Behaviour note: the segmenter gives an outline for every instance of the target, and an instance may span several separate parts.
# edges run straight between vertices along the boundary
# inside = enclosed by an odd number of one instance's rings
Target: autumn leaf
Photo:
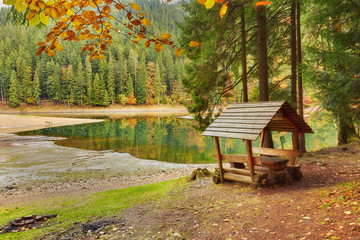
[[[40,19],[39,15],[35,15],[30,21],[29,19],[29,26],[38,26],[36,25],[40,24]]]
[[[151,42],[149,40],[147,41],[146,41],[144,45],[145,45],[146,48],[149,48]]]
[[[141,10],[140,6],[134,3],[130,3],[130,5],[133,9],[138,11],[141,12]]]
[[[220,17],[223,18],[223,16],[227,13],[228,7],[228,6],[227,3],[223,4],[221,9],[220,10]]]
[[[150,26],[151,25],[150,21],[146,18],[144,18],[141,20],[144,25],[146,26]]]
[[[163,44],[159,42],[158,42],[156,43],[155,44],[155,48],[157,52],[158,52],[162,51],[163,47]]]
[[[40,46],[36,53],[37,56],[43,52],[46,48],[46,45],[42,46]]]
[[[205,4],[205,6],[207,9],[211,9],[214,5],[215,4],[215,0],[207,0]]]
[[[40,19],[40,22],[44,24],[44,25],[48,25],[49,21],[49,16],[47,16],[43,13],[45,12],[41,12],[39,15]]]
[[[181,48],[179,48],[175,50],[175,55],[179,58],[180,58],[183,52],[183,49]]]
[[[15,1],[14,5],[16,10],[19,12],[21,12],[25,10],[28,6],[28,5],[25,1],[21,0],[15,0]]]
[[[203,5],[205,5],[205,4],[207,0],[197,0],[198,2],[199,3]]]
[[[189,45],[191,47],[198,47],[202,45],[203,44],[197,41],[191,41]]]
[[[125,9],[125,5],[122,3],[118,3],[114,6],[119,10]]]
[[[163,34],[159,37],[162,38],[167,39],[171,38],[171,35],[166,33],[164,34]]]

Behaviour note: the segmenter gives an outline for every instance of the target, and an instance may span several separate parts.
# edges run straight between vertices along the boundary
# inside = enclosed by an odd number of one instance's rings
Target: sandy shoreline
[[[63,126],[90,123],[99,122],[104,121],[99,119],[86,119],[68,118],[48,117],[36,116],[24,115],[20,115],[0,114],[0,133],[14,133],[22,131],[34,130],[43,128]]]
[[[107,190],[148,184],[190,175],[193,170],[199,167],[206,167],[213,172],[214,164],[202,164],[198,165],[176,164],[140,159],[127,154],[118,153],[110,151],[94,151],[58,146],[51,137],[39,136],[18,136],[11,133],[53,127],[104,121],[96,119],[53,117],[29,115],[7,114],[0,114],[0,148],[2,153],[0,157],[0,206],[5,206],[9,204],[19,204],[56,197],[90,194]],[[159,114],[188,114],[184,108],[169,108],[147,109],[134,108],[120,111],[119,109],[96,111],[96,114],[102,115],[113,114],[118,115]],[[86,110],[66,111],[52,111],[52,113],[67,114],[79,113],[81,118],[89,114],[93,115],[94,110]],[[28,112],[28,114],[35,114],[35,112]]]

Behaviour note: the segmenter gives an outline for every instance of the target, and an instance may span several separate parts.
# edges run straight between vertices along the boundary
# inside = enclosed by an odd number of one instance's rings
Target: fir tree
[[[12,71],[10,79],[9,99],[9,103],[11,107],[16,107],[20,105],[19,89],[20,87],[18,80],[16,76],[16,72],[14,71]]]

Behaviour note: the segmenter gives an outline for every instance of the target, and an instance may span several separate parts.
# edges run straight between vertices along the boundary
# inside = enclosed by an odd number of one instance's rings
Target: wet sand
[[[14,133],[24,131],[40,129],[52,127],[80,124],[100,122],[104,120],[98,119],[85,119],[71,118],[49,117],[40,116],[22,115],[0,114],[0,133]]]

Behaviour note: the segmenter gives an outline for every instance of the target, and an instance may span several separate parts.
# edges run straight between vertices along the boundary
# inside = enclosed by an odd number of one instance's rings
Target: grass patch
[[[0,227],[9,221],[23,216],[35,214],[38,215],[53,214],[57,214],[58,218],[52,219],[45,223],[45,227],[17,233],[11,233],[0,235],[0,239],[31,239],[53,231],[59,231],[64,230],[76,222],[84,222],[105,216],[121,214],[124,209],[137,205],[159,200],[167,195],[180,185],[183,186],[186,182],[185,178],[181,178],[143,186],[139,186],[122,189],[106,191],[82,197],[69,199],[59,198],[48,200],[19,207],[13,206],[5,208],[0,208]]]

